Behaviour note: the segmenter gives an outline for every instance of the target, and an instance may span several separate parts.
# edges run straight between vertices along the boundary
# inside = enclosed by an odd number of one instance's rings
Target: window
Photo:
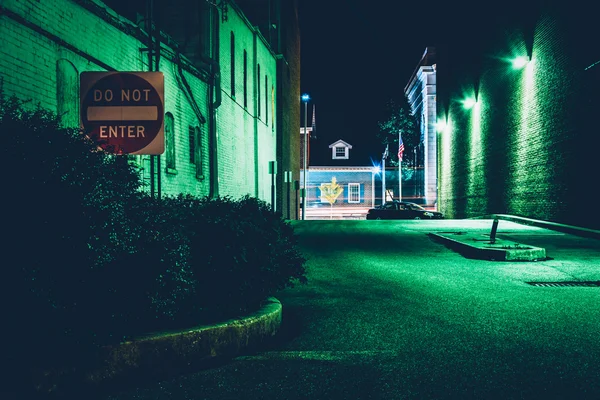
[[[265,107],[266,111],[265,112],[266,116],[265,120],[268,126],[269,110],[268,105],[269,107],[268,100],[268,78],[266,74],[265,76]]]
[[[168,112],[165,115],[164,127],[165,131],[165,135],[166,149],[165,148],[166,166],[167,170],[176,170],[175,153],[175,146],[174,123],[174,118],[172,114]]]
[[[79,75],[77,70],[71,62],[65,59],[59,59],[57,62],[57,75],[56,79],[57,89],[57,112],[63,126],[68,127],[75,127],[79,126]]]
[[[273,132],[274,130],[274,122],[275,108],[275,104],[274,100],[275,96],[274,87],[272,84],[271,89],[271,113],[271,127]]]
[[[321,192],[320,187],[324,186],[329,185],[332,183],[330,182],[322,182],[318,187],[321,193],[319,196],[320,201],[321,203],[325,203],[329,204],[329,202],[326,198],[326,197],[322,195],[322,190]]]
[[[246,50],[244,50],[243,57],[243,100],[244,108],[247,108],[248,105],[247,100],[247,54]]]
[[[260,64],[258,64],[257,67],[257,89],[258,87],[257,94],[257,99],[258,108],[257,110],[258,116],[260,119],[261,113],[261,92],[260,77],[261,79],[260,70]]]
[[[188,139],[189,137],[189,160],[191,164],[195,164],[196,163],[197,141],[197,132],[195,127],[191,126],[189,126]]]
[[[199,22],[196,26],[199,34],[199,40],[198,47],[200,51],[200,54],[203,59],[210,59],[211,55],[211,27],[212,29],[211,20],[211,5],[206,2],[198,2],[200,10],[198,14]]]
[[[349,183],[348,186],[348,203],[359,203],[360,201],[360,184],[358,183]]]
[[[190,163],[195,165],[196,178],[203,179],[202,163],[201,140],[201,134],[199,126],[189,126],[189,145]]]
[[[230,87],[232,97],[235,97],[235,47],[234,34],[235,33],[231,32],[230,41],[230,81],[231,89]]]
[[[352,150],[352,145],[343,141],[344,140],[339,140],[328,146],[331,148],[331,156],[333,160],[340,159],[345,159],[345,160],[349,159],[349,153],[351,148]]]

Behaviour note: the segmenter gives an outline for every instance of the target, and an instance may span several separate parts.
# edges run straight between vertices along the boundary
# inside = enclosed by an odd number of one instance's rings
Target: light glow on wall
[[[517,57],[512,60],[512,65],[514,69],[521,69],[525,67],[527,65],[529,61],[528,57],[522,56],[518,57]]]
[[[511,175],[510,193],[508,197],[511,210],[518,210],[518,204],[523,203],[523,197],[529,192],[527,188],[539,183],[539,168],[545,168],[545,161],[539,157],[539,148],[542,142],[535,136],[539,133],[536,127],[540,122],[536,81],[536,63],[532,60],[518,73],[522,73],[521,87],[516,90],[516,94],[520,97],[520,114],[518,130],[515,134],[513,142],[514,150],[511,155],[518,166]]]
[[[472,109],[475,105],[478,102],[474,99],[476,98],[468,98],[464,100],[463,101],[463,107],[466,109]]]
[[[443,130],[440,131],[441,139],[441,154],[442,162],[440,168],[440,176],[442,177],[441,182],[445,183],[440,188],[440,194],[439,198],[451,203],[454,198],[452,191],[453,182],[454,182],[452,171],[452,154],[453,150],[452,142],[453,130],[451,118],[449,118],[443,125]]]
[[[480,188],[486,185],[486,179],[484,165],[485,158],[483,157],[482,150],[482,101],[480,96],[478,100],[473,105],[470,110],[469,150],[469,156],[468,163],[469,167],[468,186],[468,194],[486,192]],[[474,213],[483,213],[487,208],[487,204],[481,204],[484,199],[480,196],[474,196],[470,195],[467,200],[468,204],[467,209]]]
[[[446,126],[446,122],[443,120],[438,120],[436,123],[436,131],[439,132],[443,132]]]

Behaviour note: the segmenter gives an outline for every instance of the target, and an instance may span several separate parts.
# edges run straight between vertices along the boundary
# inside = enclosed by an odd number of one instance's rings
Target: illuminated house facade
[[[353,156],[353,146],[342,138],[330,143],[324,142],[321,138],[309,137],[308,156],[309,163],[306,176],[307,192],[307,216],[312,209],[331,205],[323,195],[322,185],[329,185],[333,182],[341,188],[340,193],[333,205],[334,208],[358,208],[362,209],[373,207],[376,200],[375,184],[380,175],[377,168],[368,165],[358,156]],[[314,127],[307,127],[307,135],[315,131]],[[300,175],[302,181],[304,178],[304,172],[301,168]],[[300,132],[301,136],[305,135],[303,127]]]
[[[0,3],[0,35],[3,39],[0,55],[0,76],[4,95],[13,95],[56,112],[67,126],[79,126],[79,73],[86,71],[159,71],[163,73],[165,84],[164,106],[165,152],[159,156],[128,156],[141,166],[146,190],[157,196],[183,193],[199,196],[227,195],[237,197],[248,194],[270,202],[271,188],[270,161],[278,161],[276,209],[286,209],[286,197],[280,194],[285,171],[291,170],[295,179],[299,179],[298,136],[290,134],[299,128],[299,35],[296,1],[254,2],[257,18],[267,15],[273,20],[266,35],[248,20],[241,7],[232,1],[216,2],[177,0],[132,1],[108,0],[57,0],[45,2],[34,0],[7,0]],[[147,8],[147,4],[155,4],[151,13]],[[278,4],[276,13],[266,7],[273,7]]]
[[[595,211],[594,202],[600,132],[594,117],[600,109],[600,52],[597,45],[596,16],[584,7],[578,7],[567,2],[546,2],[542,5],[534,3],[498,9],[494,21],[473,19],[473,24],[467,27],[453,25],[442,46],[437,47],[438,145],[438,208],[449,218],[461,218],[496,213],[510,214],[568,224],[600,229],[600,214]]]

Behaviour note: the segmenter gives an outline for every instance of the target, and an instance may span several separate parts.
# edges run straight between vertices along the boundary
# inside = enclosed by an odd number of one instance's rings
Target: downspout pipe
[[[219,196],[218,152],[217,125],[216,112],[222,101],[221,92],[220,55],[219,49],[220,43],[220,16],[217,8],[213,7],[211,12],[212,20],[212,56],[209,63],[210,67],[210,74],[208,107],[209,131],[209,149],[210,153],[209,164],[210,181],[209,190],[209,198],[213,199]]]

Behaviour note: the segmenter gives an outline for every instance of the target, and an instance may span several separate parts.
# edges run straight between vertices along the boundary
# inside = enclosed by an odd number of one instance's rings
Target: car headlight
[[[424,215],[428,217],[432,217],[434,214],[430,212],[425,212]]]

